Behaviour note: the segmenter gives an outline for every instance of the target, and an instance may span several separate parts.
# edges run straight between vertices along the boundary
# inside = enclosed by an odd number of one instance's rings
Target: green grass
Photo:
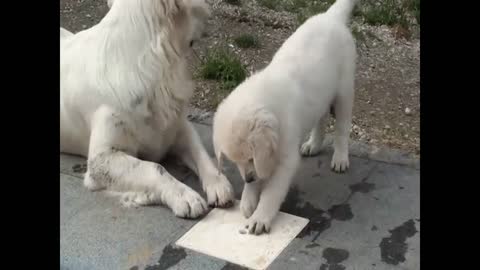
[[[257,0],[258,4],[265,7],[273,10],[277,10],[277,8],[279,0]]]
[[[206,79],[220,81],[222,89],[230,91],[243,81],[246,78],[247,72],[245,68],[237,57],[231,52],[226,49],[213,49],[209,51],[208,50],[205,60],[202,64],[199,69],[199,73],[202,78]]]
[[[241,0],[222,0],[225,2],[232,5],[240,6],[241,4]]]
[[[366,23],[373,25],[386,25],[390,26],[399,25],[408,30],[409,24],[406,15],[407,10],[396,0],[386,0],[380,1],[376,1],[366,1],[362,11],[363,16]]]
[[[420,25],[420,0],[405,0],[405,4],[407,9],[413,14],[418,24],[419,23]]]
[[[238,47],[243,48],[257,48],[261,46],[257,37],[251,34],[243,34],[238,36],[234,39],[234,42]]]

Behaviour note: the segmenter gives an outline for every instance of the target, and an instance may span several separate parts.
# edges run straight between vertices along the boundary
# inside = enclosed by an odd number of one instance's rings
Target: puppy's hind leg
[[[104,106],[97,111],[93,117],[88,160],[88,168],[85,180],[86,187],[91,181],[97,187],[101,187],[116,191],[128,192],[121,198],[140,205],[158,203],[166,204],[173,211],[176,216],[188,218],[195,218],[205,213],[208,208],[203,198],[189,187],[177,180],[164,169],[161,165],[151,162],[140,160],[134,156],[136,152],[136,143],[133,128],[129,124],[128,119],[110,108]]]
[[[347,170],[349,166],[349,151],[348,147],[350,135],[350,129],[352,121],[352,116],[354,97],[354,76],[353,67],[345,71],[344,75],[338,87],[340,87],[335,100],[334,106],[336,122],[335,123],[335,134],[333,148],[334,146],[334,152],[331,163],[331,168],[336,172],[343,172]]]
[[[327,123],[328,117],[328,113],[324,114],[310,132],[308,140],[302,144],[300,151],[303,156],[311,156],[315,155],[319,153],[323,150],[323,145]]]

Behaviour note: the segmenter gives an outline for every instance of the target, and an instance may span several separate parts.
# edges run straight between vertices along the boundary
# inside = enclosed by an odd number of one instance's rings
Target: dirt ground
[[[420,41],[418,25],[411,26],[411,36],[408,40],[398,35],[400,31],[396,27],[366,25],[356,17],[351,24],[358,31],[356,36],[358,51],[356,83],[356,95],[352,131],[352,138],[376,146],[385,146],[405,151],[416,156],[420,156]],[[298,25],[295,14],[286,11],[278,12],[260,6],[254,1],[244,1],[241,7],[217,1],[213,8],[213,15],[209,22],[208,36],[194,46],[199,58],[203,59],[207,49],[226,46],[237,55],[250,73],[267,65],[275,52],[289,35],[294,32]],[[60,0],[60,26],[75,33],[90,27],[99,22],[108,10],[105,0]],[[229,93],[221,90],[217,82],[203,80],[196,75],[196,91],[191,102],[192,107],[213,112],[220,99]],[[260,47],[255,49],[241,49],[234,45],[233,38],[244,33],[255,34],[260,42]],[[194,73],[201,60],[192,56],[191,65]],[[329,128],[333,131],[333,119]]]

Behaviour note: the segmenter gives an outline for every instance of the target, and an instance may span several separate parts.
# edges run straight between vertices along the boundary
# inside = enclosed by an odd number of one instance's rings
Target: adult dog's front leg
[[[287,194],[297,168],[300,158],[298,154],[293,154],[296,149],[291,151],[292,155],[286,161],[279,164],[277,169],[271,178],[267,180],[259,180],[265,182],[261,191],[260,198],[258,205],[252,216],[247,221],[246,227],[250,234],[260,234],[264,232],[269,232],[271,227],[272,222],[278,213],[283,202]]]
[[[186,165],[198,175],[202,184],[203,189],[207,195],[207,201],[210,206],[221,207],[229,207],[233,205],[234,196],[233,187],[226,177],[221,172],[221,168],[217,169],[211,159],[204,147],[197,132],[189,121],[185,119],[182,122],[178,139],[173,149],[173,153],[179,156]]]
[[[176,216],[188,218],[195,218],[207,212],[207,205],[203,198],[194,190],[177,180],[160,165],[155,163],[141,160],[135,157],[136,147],[134,130],[127,118],[107,107],[102,107],[95,114],[93,119],[88,160],[88,169],[84,181],[86,188],[105,188],[115,191],[128,192],[125,194],[145,194],[145,198],[138,197],[133,200],[140,200],[139,204],[150,203],[163,203],[170,207]],[[128,199],[129,195],[122,198]]]

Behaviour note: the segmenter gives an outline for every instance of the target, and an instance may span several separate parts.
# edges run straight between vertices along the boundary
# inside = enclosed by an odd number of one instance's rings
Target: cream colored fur
[[[119,192],[125,205],[166,204],[179,217],[195,218],[205,213],[208,204],[216,206],[229,206],[233,198],[233,189],[226,177],[218,172],[203,146],[198,135],[186,118],[185,109],[193,91],[193,83],[187,70],[186,57],[190,52],[192,42],[200,37],[209,14],[208,5],[202,0],[111,0],[107,2],[111,8],[100,23],[86,30],[73,34],[64,29],[60,28],[60,73],[61,77],[60,120],[60,151],[88,157],[88,168],[83,183],[90,191],[103,189]],[[173,177],[158,162],[168,153],[177,156],[191,169],[198,174],[207,198],[207,202],[195,191]]]
[[[219,106],[214,118],[213,141],[217,158],[220,165],[222,158],[226,157],[235,163],[246,183],[243,191],[240,208],[248,220],[246,225],[251,233],[269,232],[272,221],[277,214],[293,179],[300,161],[300,152],[304,155],[314,155],[320,151],[323,143],[325,119],[332,105],[336,116],[334,152],[331,164],[332,169],[338,172],[344,172],[349,166],[348,145],[354,95],[354,78],[356,53],[354,40],[347,25],[355,0],[337,0],[327,12],[315,16],[306,21],[297,31],[288,38],[274,56],[270,64],[264,69],[253,75],[235,89]],[[309,130],[309,139],[302,144],[303,139]]]

